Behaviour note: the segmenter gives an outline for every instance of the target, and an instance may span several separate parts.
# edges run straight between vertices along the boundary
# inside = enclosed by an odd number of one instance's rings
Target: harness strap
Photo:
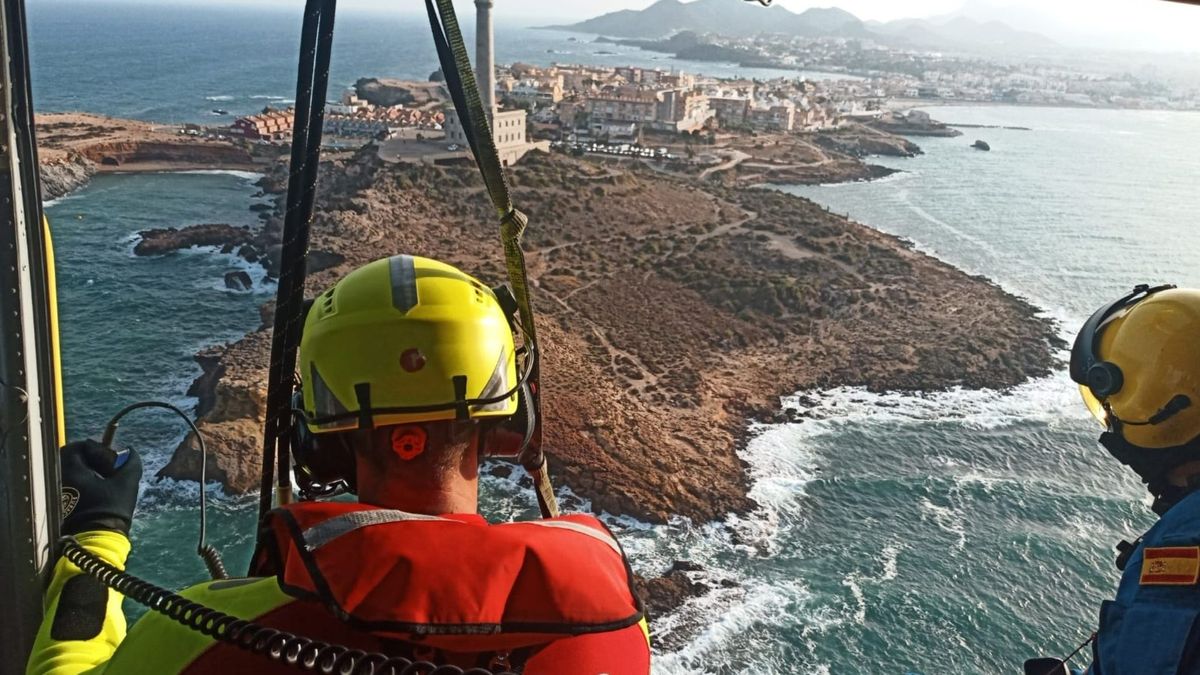
[[[518,309],[523,335],[529,349],[527,358],[535,359],[531,369],[529,406],[535,423],[520,457],[521,463],[533,478],[542,517],[556,517],[559,513],[557,502],[549,477],[546,458],[542,450],[542,433],[540,409],[540,370],[537,363],[536,332],[524,253],[521,247],[521,239],[529,223],[528,217],[514,207],[506,178],[494,140],[489,120],[491,111],[485,111],[453,6],[452,0],[425,0],[434,41],[450,95],[489,196],[501,219],[500,231],[508,277]]]
[[[297,351],[299,346],[310,229],[315,200],[332,43],[336,0],[307,0],[302,31],[292,148],[272,342],[263,448],[259,514],[261,520],[271,508],[273,488],[277,486],[280,503],[290,502],[291,480],[288,441],[294,420],[291,409]]]

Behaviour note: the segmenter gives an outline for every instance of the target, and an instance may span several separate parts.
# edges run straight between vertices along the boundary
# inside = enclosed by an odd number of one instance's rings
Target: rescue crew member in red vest
[[[359,502],[306,502],[274,510],[262,525],[266,541],[253,562],[257,577],[202,583],[181,593],[190,600],[283,631],[337,645],[466,669],[530,674],[642,675],[649,672],[650,650],[647,626],[622,549],[604,525],[591,516],[573,515],[547,520],[489,525],[478,513],[478,466],[502,423],[517,414],[520,382],[512,323],[492,290],[454,267],[420,257],[398,256],[364,265],[317,298],[306,318],[299,357],[308,432],[296,461],[308,465],[339,466]],[[213,640],[150,611],[126,635],[121,596],[60,559],[47,595],[47,612],[28,665],[30,674],[125,673],[293,673],[294,668]],[[128,533],[142,470],[136,454],[114,471],[95,471],[107,450],[91,440],[63,448],[64,530],[94,554],[122,569],[130,549]]]

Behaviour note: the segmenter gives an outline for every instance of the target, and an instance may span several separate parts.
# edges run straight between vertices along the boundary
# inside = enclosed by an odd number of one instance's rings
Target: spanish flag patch
[[[1140,579],[1140,585],[1195,585],[1200,578],[1200,546],[1195,547],[1175,547],[1145,548]]]

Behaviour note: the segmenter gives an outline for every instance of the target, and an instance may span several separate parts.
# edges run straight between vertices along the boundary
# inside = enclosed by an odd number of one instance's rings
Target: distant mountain
[[[652,38],[663,37],[679,31],[692,31],[698,33],[715,33],[735,37],[751,36],[762,33],[785,33],[814,36],[835,35],[851,37],[869,35],[862,22],[852,14],[837,8],[815,8],[796,14],[780,6],[763,7],[755,4],[731,0],[697,0],[685,3],[678,0],[659,0],[644,10],[624,10],[610,13],[571,25],[550,27],[572,31],[627,38]]]
[[[1058,44],[1049,38],[1037,33],[1019,30],[998,21],[981,22],[961,16],[938,19],[905,19],[884,23],[870,23],[866,26],[875,33],[896,38],[913,45],[948,50],[975,49],[973,50],[1038,52],[1059,48]]]
[[[871,38],[891,45],[929,48],[943,50],[1044,51],[1058,46],[1052,40],[1036,33],[1018,30],[998,21],[979,22],[962,16],[943,17],[937,20],[905,19],[884,23],[875,22],[865,23],[849,12],[835,7],[809,9],[797,14],[777,5],[765,8],[756,4],[732,0],[660,0],[643,10],[625,10],[609,13],[571,25],[549,27],[619,38],[654,39],[685,31],[701,34],[714,33],[731,37],[746,37],[764,33],[778,33],[815,37],[848,37]]]

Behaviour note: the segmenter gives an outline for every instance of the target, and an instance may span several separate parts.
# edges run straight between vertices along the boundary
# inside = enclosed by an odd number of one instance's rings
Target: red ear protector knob
[[[409,461],[415,459],[425,451],[427,440],[427,432],[419,426],[402,426],[396,428],[392,431],[391,438],[392,449],[402,460]]]

